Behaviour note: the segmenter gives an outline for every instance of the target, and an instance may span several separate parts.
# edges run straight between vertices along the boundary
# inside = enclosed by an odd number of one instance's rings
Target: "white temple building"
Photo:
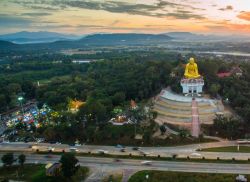
[[[188,79],[184,78],[181,80],[181,84],[183,92],[183,94],[188,95],[198,95],[198,96],[202,93],[204,84],[204,80],[201,76],[201,78],[193,79]]]

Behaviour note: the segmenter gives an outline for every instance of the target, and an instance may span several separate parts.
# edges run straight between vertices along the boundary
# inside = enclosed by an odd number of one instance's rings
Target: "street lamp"
[[[18,101],[22,101],[24,98],[21,96],[19,96],[18,99]]]
[[[17,98],[20,103],[22,111],[22,114],[24,118],[24,114],[23,105],[22,103],[24,99],[22,96],[20,96]]]

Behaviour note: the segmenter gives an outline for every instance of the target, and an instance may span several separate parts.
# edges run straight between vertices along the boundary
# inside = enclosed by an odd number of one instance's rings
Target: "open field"
[[[194,173],[174,172],[154,171],[142,171],[135,173],[129,180],[129,182],[142,182],[146,181],[151,182],[213,182],[211,181],[218,182],[234,182],[237,175],[229,174],[214,174],[198,173]],[[250,179],[250,177],[248,174],[247,178]]]
[[[241,146],[240,145],[239,150],[238,152],[238,147],[236,146],[229,146],[227,147],[222,147],[214,148],[210,148],[202,149],[202,151],[207,152],[235,152],[246,153],[250,153],[250,146]]]
[[[65,181],[64,177],[63,176],[51,177],[46,176],[45,171],[45,165],[43,164],[26,164],[22,167],[18,166],[2,167],[0,169],[0,179],[1,181],[5,179],[11,180],[26,181],[41,182],[52,181],[56,181],[60,182],[61,181]],[[78,181],[83,179],[86,178],[86,177],[88,173],[88,168],[84,167],[81,167],[76,174],[72,177],[72,181]]]

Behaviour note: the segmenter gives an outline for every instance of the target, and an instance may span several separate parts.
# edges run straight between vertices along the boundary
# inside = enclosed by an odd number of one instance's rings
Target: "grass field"
[[[222,147],[212,148],[202,149],[202,151],[209,152],[233,152],[246,153],[250,153],[250,147],[248,146],[241,146],[240,145],[239,150],[238,152],[238,147],[236,146],[229,146],[227,147]]]
[[[5,167],[1,167],[0,170],[0,181],[3,181],[4,179],[20,181],[42,182],[49,182],[47,181],[54,182],[59,182],[66,181],[63,176],[54,177],[50,177],[46,176],[45,171],[45,165],[41,164],[26,164],[22,167],[18,166]],[[73,182],[77,182],[82,180],[86,178],[89,170],[85,167],[81,167],[77,172],[72,178],[70,181]]]
[[[129,179],[129,182],[235,182],[235,179],[237,175],[231,174],[217,174],[197,173],[191,173],[177,172],[157,171],[140,171],[136,173]],[[250,177],[250,176],[246,176],[249,181]]]
[[[122,174],[118,174],[120,173],[116,174],[113,174],[105,177],[102,182],[121,182],[122,180],[122,176],[123,178]]]

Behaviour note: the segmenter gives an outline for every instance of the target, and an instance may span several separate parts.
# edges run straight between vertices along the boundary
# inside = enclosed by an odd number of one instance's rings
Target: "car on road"
[[[28,145],[28,148],[32,148],[32,145]]]
[[[125,148],[121,148],[120,151],[121,152],[126,152],[126,149]]]
[[[80,150],[74,147],[71,147],[69,148],[70,152],[78,152]]]
[[[97,153],[102,154],[107,154],[109,152],[106,150],[99,149],[97,152]]]
[[[194,158],[201,158],[203,156],[199,153],[191,153],[190,156]]]
[[[54,151],[56,149],[53,147],[48,147],[47,149],[50,151]]]
[[[114,162],[121,162],[121,159],[117,158],[116,159],[115,157]]]
[[[141,164],[144,165],[151,165],[152,163],[152,161],[142,161]]]
[[[140,150],[140,147],[133,147],[132,150],[136,151]]]
[[[150,155],[150,153],[149,152],[145,152],[141,150],[139,150],[140,154],[143,155]]]
[[[39,148],[39,146],[35,145],[32,146],[31,144],[31,149],[34,150],[40,149]]]
[[[119,144],[115,146],[117,147],[115,148],[125,148],[125,146]]]
[[[36,138],[36,141],[39,143],[41,143],[45,141],[45,139],[43,138]]]

